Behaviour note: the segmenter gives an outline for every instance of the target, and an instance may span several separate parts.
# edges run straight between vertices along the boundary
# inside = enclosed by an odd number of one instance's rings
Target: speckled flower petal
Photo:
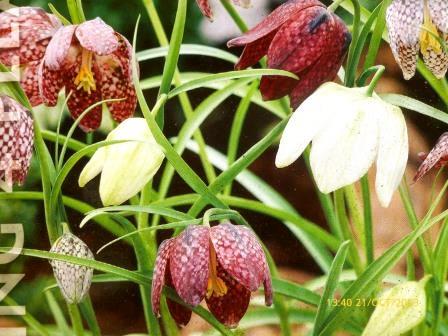
[[[170,312],[177,325],[183,327],[187,325],[191,318],[192,311],[186,307],[168,298],[166,298],[167,305]],[[166,282],[166,286],[174,288],[172,280],[171,272],[169,267],[167,267],[165,276]]]
[[[164,240],[161,244],[160,244],[155,264],[153,275],[151,295],[152,309],[154,313],[157,317],[160,317],[160,301],[163,288],[165,281],[165,277],[168,263],[170,256],[171,250],[176,240],[175,238]]]
[[[386,19],[387,25],[389,32],[390,44],[393,54],[403,73],[404,79],[409,79],[413,77],[415,73],[419,47],[419,36],[423,20],[424,0],[394,0],[387,10]]]
[[[213,14],[208,0],[196,0],[197,4],[203,15],[211,20],[212,20],[213,16]]]
[[[274,36],[277,31],[274,31],[269,34],[253,42],[246,45],[236,65],[235,64],[235,69],[238,70],[244,69],[253,65],[257,63],[262,57],[266,55],[270,45]]]
[[[441,32],[448,34],[448,2],[445,0],[428,0],[428,7],[430,12],[431,18],[433,22]]]
[[[76,29],[76,25],[62,26],[55,34],[48,45],[45,55],[44,60],[47,67],[51,70],[58,70],[65,64],[72,42],[74,33]]]
[[[210,233],[211,239],[216,252],[217,258],[225,270],[240,283],[246,287],[249,291],[256,291],[260,286],[265,278],[265,271],[267,266],[264,253],[261,246],[253,233],[248,229],[242,226],[237,226],[229,223],[225,223],[211,228]]]
[[[61,261],[51,260],[50,263],[52,267],[59,287],[66,301],[70,304],[76,304],[81,302],[87,295],[91,284],[93,273],[93,269],[88,267]],[[73,234],[69,233],[66,233],[58,239],[52,247],[50,252],[73,256],[81,258],[94,260],[93,254],[85,243]]]
[[[444,78],[447,72],[448,68],[448,54],[442,50],[435,50],[429,45],[423,53],[422,51],[422,57],[425,64],[430,71],[434,74],[436,78],[440,79]],[[445,38],[444,39],[447,44],[448,41],[448,35],[445,34]]]
[[[42,58],[50,38],[61,24],[57,19],[55,20],[48,14],[40,8],[28,7],[19,7],[0,13],[0,37],[3,39],[0,47],[0,60],[4,65],[11,66],[14,60],[13,57],[18,56],[20,65],[37,60]],[[17,29],[19,36],[19,41],[15,37],[15,29]]]
[[[448,160],[448,132],[444,132],[439,138],[437,142],[433,148],[420,166],[414,178],[414,182],[416,182],[426,175],[430,170],[441,162],[444,161],[444,162]]]
[[[108,103],[109,110],[114,120],[120,122],[132,116],[136,108],[137,100],[135,89],[133,83],[131,64],[132,48],[128,41],[119,34],[120,47],[111,55],[107,56],[96,56],[97,63],[100,68],[101,78],[101,91],[103,99],[120,98],[125,98],[125,100],[118,102]]]
[[[223,280],[227,288],[227,293],[220,297],[212,295],[210,298],[206,298],[207,305],[210,311],[218,320],[229,328],[233,328],[237,327],[239,322],[247,310],[250,301],[251,293],[248,289],[236,280],[218,263],[217,268],[217,274],[220,279]]]
[[[296,108],[311,94],[322,84],[325,82],[334,80],[342,64],[351,41],[351,36],[342,20],[335,16],[333,16],[334,21],[333,34],[328,35],[329,39],[326,43],[326,47],[319,59],[303,72],[298,74],[300,79],[290,94],[290,103],[292,108]]]
[[[290,71],[299,75],[300,79],[307,74],[300,74],[318,61],[321,56],[333,37],[334,23],[326,9],[318,6],[314,6],[301,11],[282,26],[273,39],[268,51],[268,67]],[[264,76],[261,81],[260,90],[265,100],[277,99],[289,93],[298,82],[293,79],[289,79],[279,76]]]
[[[13,188],[11,183],[15,182],[20,185],[24,182],[29,169],[32,155],[34,134],[33,127],[33,121],[29,113],[24,107],[8,96],[0,96],[0,178],[5,180],[9,189]]]
[[[92,66],[92,71],[96,85],[96,90],[92,89],[90,93],[81,88],[78,89],[74,82],[79,71],[79,67],[72,67],[69,74],[66,75],[65,86],[66,94],[72,93],[67,103],[67,106],[73,119],[75,119],[88,108],[94,104],[102,100],[100,83],[100,76],[99,69],[94,62]],[[102,106],[100,105],[94,108],[84,117],[82,119],[79,126],[83,131],[87,132],[95,130],[100,126],[102,118]]]
[[[108,55],[115,51],[119,47],[119,43],[116,35],[115,34],[114,30],[101,19],[97,17],[96,19],[90,20],[83,23],[78,26],[75,33],[77,38],[80,42],[81,46],[88,50],[93,52],[98,55]]]
[[[42,99],[39,92],[38,70],[41,62],[39,61],[33,61],[28,63],[24,68],[22,72],[20,84],[27,96],[32,106],[36,106],[42,104]]]
[[[41,62],[38,69],[38,83],[39,93],[44,103],[48,106],[56,106],[58,98],[58,95],[62,88],[63,88],[66,77],[66,72],[62,70],[56,70],[54,71],[49,69],[45,62]]]
[[[291,0],[284,3],[278,7],[269,15],[266,18],[253,28],[241,36],[231,40],[227,44],[228,47],[243,46],[253,42],[267,35],[276,30],[298,12],[312,6],[318,6],[325,7],[319,0]]]
[[[200,226],[190,226],[178,236],[172,250],[170,261],[170,269],[174,286],[176,291],[183,301],[193,306],[198,305],[203,299],[206,293],[209,274],[209,265],[210,235],[208,227]]]

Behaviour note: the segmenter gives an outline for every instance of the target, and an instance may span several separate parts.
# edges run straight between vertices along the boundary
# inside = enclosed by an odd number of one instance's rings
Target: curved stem
[[[69,314],[71,318],[73,330],[76,336],[83,336],[84,334],[84,330],[80,313],[77,305],[75,304],[67,304],[68,308]]]
[[[178,58],[179,60],[180,47],[182,43],[183,38],[186,19],[187,5],[187,0],[179,0],[177,8],[176,16],[169,45],[168,52],[165,62],[159,91],[159,95],[166,94],[169,92],[172,82],[175,71],[177,68]],[[160,128],[163,129],[164,121],[164,113],[163,106],[161,106],[160,110],[156,117],[157,122]]]
[[[378,83],[379,80],[383,74],[385,70],[385,67],[382,65],[376,65],[378,66],[371,67],[371,69],[375,69],[377,70],[370,83],[367,89],[367,94],[369,97],[372,96],[375,88]]]

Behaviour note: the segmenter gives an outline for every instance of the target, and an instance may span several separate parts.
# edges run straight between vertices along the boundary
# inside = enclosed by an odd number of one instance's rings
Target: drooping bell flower
[[[93,274],[93,269],[88,267],[74,264],[67,262],[55,260],[51,260],[50,263],[53,269],[57,283],[65,300],[70,304],[76,304],[81,302],[87,295],[91,285]],[[54,244],[49,252],[62,254],[87,259],[93,260],[94,258],[93,254],[89,248],[81,239],[70,233],[64,233]]]
[[[389,33],[390,44],[394,57],[401,68],[405,79],[411,79],[415,74],[418,55],[420,50],[424,62],[431,72],[438,78],[443,78],[448,68],[448,55],[438,38],[448,43],[448,2],[445,0],[394,0],[387,10],[386,20]]]
[[[444,132],[439,138],[432,150],[428,154],[424,153],[419,153],[420,158],[423,160],[413,180],[416,182],[424,176],[433,168],[438,169],[448,164],[448,132]]]
[[[13,99],[4,95],[0,95],[0,188],[8,192],[12,191],[13,183],[23,184],[28,173],[31,161],[33,146],[34,133],[33,122],[29,111]]]
[[[292,72],[298,76],[299,80],[291,79],[278,76],[263,76],[261,81],[260,90],[264,100],[278,99],[286,95],[290,96],[291,107],[295,108],[324,82],[333,80],[341,66],[351,40],[351,36],[344,22],[317,0],[290,0],[280,6],[256,26],[243,35],[228,42],[228,47],[244,46],[244,50],[235,68],[244,69],[257,63],[263,56],[267,55],[267,64],[268,68],[280,69]]]
[[[61,23],[54,15],[50,14],[39,8],[31,7],[17,7],[0,13],[0,62],[6,66],[20,66],[20,83],[33,106],[41,104],[42,100],[39,93],[38,82],[38,69],[50,39],[61,25]]]
[[[387,207],[404,174],[408,156],[408,140],[406,123],[400,108],[385,102],[374,93],[372,97],[367,94],[367,87],[357,88],[349,88],[330,82],[322,85],[316,92],[306,99],[292,115],[283,133],[276,158],[275,163],[278,168],[286,167],[295,161],[303,152],[310,142],[312,142],[310,158],[311,169],[319,190],[324,193],[329,193],[355,182],[365,175],[375,160],[376,162],[376,192],[381,205]]]
[[[163,152],[150,131],[145,119],[143,118],[129,118],[124,121],[108,134],[106,141],[119,141],[130,140],[125,142],[116,144],[112,144],[98,149],[82,171],[79,178],[79,184],[81,188],[101,172],[100,186],[99,189],[101,199],[104,206],[115,205],[119,205],[132,197],[142,190],[145,185],[152,179],[160,167],[165,156]]]
[[[116,32],[99,18],[76,25],[64,26],[57,31],[47,48],[42,64],[39,70],[39,81],[40,91],[45,103],[50,106],[54,106],[57,102],[58,93],[64,86],[67,95],[72,92],[67,104],[72,117],[76,118],[87,108],[97,102],[107,99],[124,99],[118,102],[106,103],[115,121],[120,122],[133,115],[136,107],[136,95],[132,80],[132,69],[131,65],[132,49],[126,38]],[[102,115],[102,106],[97,106],[81,120],[80,126],[85,132],[95,130],[100,126]]]
[[[212,10],[209,3],[209,0],[196,0],[197,4],[203,15],[207,17],[208,19],[213,20],[213,15]],[[245,8],[249,7],[250,3],[250,0],[232,0],[234,4],[238,5]]]
[[[211,313],[222,323],[229,327],[236,327],[248,308],[251,292],[256,291],[262,283],[264,287],[266,305],[270,306],[272,302],[272,287],[270,273],[263,250],[253,233],[247,228],[229,223],[224,223],[213,227],[205,226],[190,226],[177,237],[166,240],[161,244],[158,252],[152,285],[152,307],[155,314],[160,316],[160,302],[162,291],[164,285],[172,287],[183,301],[192,306],[197,306],[204,298]],[[190,321],[191,311],[187,308],[167,298],[169,311],[178,324],[184,326]]]

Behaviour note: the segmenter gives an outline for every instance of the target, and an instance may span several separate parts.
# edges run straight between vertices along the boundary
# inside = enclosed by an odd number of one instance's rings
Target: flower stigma
[[[211,243],[210,250],[210,272],[208,281],[206,297],[209,299],[212,296],[216,297],[220,297],[224,296],[227,292],[227,287],[222,279],[218,277],[217,272],[217,264],[216,253]]]
[[[429,10],[428,5],[426,0],[425,2],[424,15],[424,20],[423,27],[420,34],[421,50],[422,54],[426,55],[427,57],[431,50],[438,54],[442,53],[442,48],[441,44],[438,39],[439,33],[437,28],[432,21]]]
[[[78,90],[81,88],[86,92],[91,93],[91,90],[96,90],[96,86],[94,78],[92,71],[92,61],[93,53],[83,48],[82,53],[82,57],[80,69],[78,74],[74,82]]]

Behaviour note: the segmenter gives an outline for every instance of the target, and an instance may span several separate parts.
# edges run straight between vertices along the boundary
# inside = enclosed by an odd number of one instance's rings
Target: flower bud
[[[100,189],[100,196],[102,201],[105,206],[121,204],[135,195],[151,180],[160,167],[164,158],[164,154],[151,133],[145,119],[141,118],[129,118],[123,122],[107,136],[107,141],[130,140],[127,142],[111,145],[100,148],[94,155],[82,171],[79,178],[79,185],[82,187],[88,182],[101,172]]]
[[[374,336],[379,335],[398,336],[410,330],[423,321],[426,313],[426,296],[424,288],[428,278],[425,278],[418,282],[412,281],[397,285],[392,288],[379,297],[376,301],[376,307],[362,335],[363,336]]]
[[[76,304],[82,301],[86,296],[90,288],[93,274],[93,269],[85,266],[77,265],[71,263],[55,260],[51,260],[50,263],[53,269],[57,283],[66,301],[70,304]],[[49,252],[51,252],[93,260],[94,258],[93,254],[85,243],[73,234],[69,233],[64,233],[54,244]]]

